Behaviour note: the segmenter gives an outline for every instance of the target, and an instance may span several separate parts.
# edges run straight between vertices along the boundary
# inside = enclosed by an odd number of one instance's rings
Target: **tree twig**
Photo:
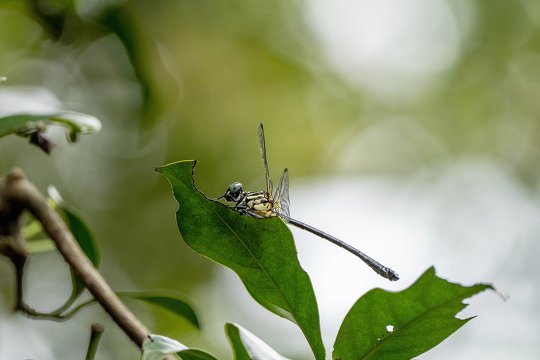
[[[0,252],[10,258],[14,265],[17,273],[17,300],[16,309],[33,316],[44,315],[27,306],[22,299],[22,288],[23,272],[27,257],[27,253],[24,241],[20,234],[20,217],[23,211],[28,210],[42,224],[44,232],[54,241],[59,252],[93,296],[124,332],[139,348],[150,333],[146,328],[121,301],[101,275],[85,255],[62,219],[47,203],[45,198],[32,183],[25,178],[21,170],[14,169],[4,178],[0,178]]]

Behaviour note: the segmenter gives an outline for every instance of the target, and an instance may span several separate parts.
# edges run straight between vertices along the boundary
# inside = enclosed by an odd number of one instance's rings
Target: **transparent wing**
[[[279,215],[284,215],[288,218],[290,217],[289,206],[290,206],[289,197],[289,184],[288,169],[285,169],[282,174],[278,187],[274,195],[274,201],[279,204]]]
[[[272,181],[269,174],[268,164],[266,154],[265,138],[264,133],[263,125],[264,124],[260,123],[258,129],[258,139],[259,149],[261,153],[262,158],[265,171],[267,189],[266,190],[269,196],[271,196],[273,192],[273,186]]]

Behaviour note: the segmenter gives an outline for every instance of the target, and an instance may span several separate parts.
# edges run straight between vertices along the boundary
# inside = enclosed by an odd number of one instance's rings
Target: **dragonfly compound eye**
[[[238,193],[242,192],[243,187],[241,183],[237,182],[233,182],[229,187],[229,193],[232,195],[238,194]]]

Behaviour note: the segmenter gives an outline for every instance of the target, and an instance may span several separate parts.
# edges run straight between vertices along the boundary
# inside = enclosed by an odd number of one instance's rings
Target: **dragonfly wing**
[[[290,216],[289,205],[290,207],[289,196],[289,184],[288,169],[285,169],[282,174],[278,187],[274,195],[274,201],[279,204],[279,215],[283,215],[287,218],[291,217]]]
[[[269,196],[273,193],[273,186],[271,178],[270,179],[268,164],[266,154],[266,149],[264,132],[263,125],[264,124],[260,123],[258,129],[258,143],[262,158],[265,171],[267,189],[266,189]]]

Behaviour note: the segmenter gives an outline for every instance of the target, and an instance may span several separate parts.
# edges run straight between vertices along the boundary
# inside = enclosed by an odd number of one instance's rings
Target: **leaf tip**
[[[165,173],[169,169],[182,164],[191,163],[194,169],[197,164],[197,160],[179,160],[181,161],[176,161],[174,162],[161,165],[155,168],[155,171],[161,173]]]

